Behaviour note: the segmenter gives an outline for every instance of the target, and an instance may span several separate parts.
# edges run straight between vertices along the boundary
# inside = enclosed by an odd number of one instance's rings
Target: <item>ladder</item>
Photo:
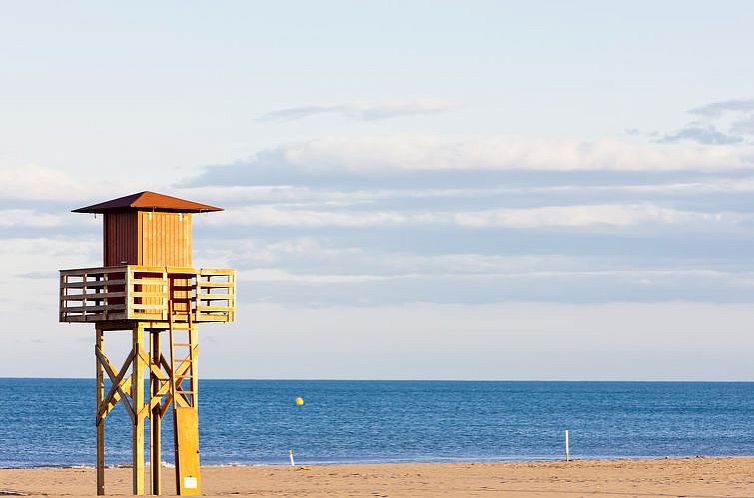
[[[170,299],[168,303],[170,352],[171,362],[171,392],[173,409],[183,406],[197,407],[196,359],[197,347],[196,329],[193,324],[191,310],[184,312],[176,312],[174,300]]]
[[[175,450],[176,482],[176,491],[178,495],[193,495],[200,494],[200,470],[198,436],[198,406],[197,402],[198,388],[196,363],[198,352],[197,329],[192,320],[192,313],[190,299],[173,298],[173,292],[168,302],[170,354],[170,389],[172,401]],[[181,309],[176,309],[175,302],[183,305]]]

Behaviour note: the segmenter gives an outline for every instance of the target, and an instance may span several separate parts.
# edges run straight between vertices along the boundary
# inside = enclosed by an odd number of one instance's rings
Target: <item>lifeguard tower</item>
[[[235,271],[230,269],[194,268],[192,260],[192,215],[222,209],[151,192],[143,192],[74,210],[73,212],[103,214],[103,267],[60,271],[60,322],[94,322],[96,331],[95,348],[97,410],[96,414],[97,456],[96,463],[97,495],[105,494],[105,418],[120,401],[131,418],[133,441],[133,494],[144,494],[144,420],[150,418],[150,478],[152,494],[161,494],[161,422],[169,409],[173,408],[176,485],[178,495],[199,494],[201,489],[199,459],[197,402],[198,392],[197,360],[198,352],[197,327],[202,322],[233,322],[235,313]],[[132,331],[132,347],[119,369],[104,352],[105,332]],[[145,371],[149,376],[149,396],[144,397]],[[165,354],[162,348],[167,337],[168,345]],[[106,390],[106,377],[110,384]]]

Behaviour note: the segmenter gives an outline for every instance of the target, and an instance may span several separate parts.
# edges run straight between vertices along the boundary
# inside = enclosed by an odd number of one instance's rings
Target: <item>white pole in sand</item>
[[[565,429],[565,458],[567,463],[570,459],[569,448],[569,431]]]
[[[289,453],[288,451],[291,466],[295,466],[293,452],[293,450],[289,450]]]

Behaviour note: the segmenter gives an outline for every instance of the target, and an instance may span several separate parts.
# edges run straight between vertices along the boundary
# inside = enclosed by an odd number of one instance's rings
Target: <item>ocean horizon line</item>
[[[259,377],[255,378],[247,377],[228,378],[224,377],[203,377],[200,381],[252,381],[309,382],[443,382],[494,383],[498,382],[517,383],[698,383],[741,384],[754,383],[754,379],[749,380],[731,379],[713,379],[709,380],[703,379],[464,379],[442,378],[318,378],[267,378]],[[76,377],[58,376],[54,377],[40,376],[0,376],[0,380],[94,380],[96,377]]]

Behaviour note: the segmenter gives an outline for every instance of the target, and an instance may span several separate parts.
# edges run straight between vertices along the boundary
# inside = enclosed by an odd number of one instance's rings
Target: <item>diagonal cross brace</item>
[[[95,353],[98,360],[108,375],[112,383],[110,390],[103,400],[98,410],[97,419],[98,425],[104,417],[105,411],[109,412],[112,408],[108,408],[110,404],[115,405],[118,401],[115,396],[117,391],[133,422],[136,420],[134,410],[129,401],[130,388],[128,394],[124,388],[125,383],[124,378],[135,355],[134,351],[131,351],[119,372],[113,366],[99,347],[95,347]]]

